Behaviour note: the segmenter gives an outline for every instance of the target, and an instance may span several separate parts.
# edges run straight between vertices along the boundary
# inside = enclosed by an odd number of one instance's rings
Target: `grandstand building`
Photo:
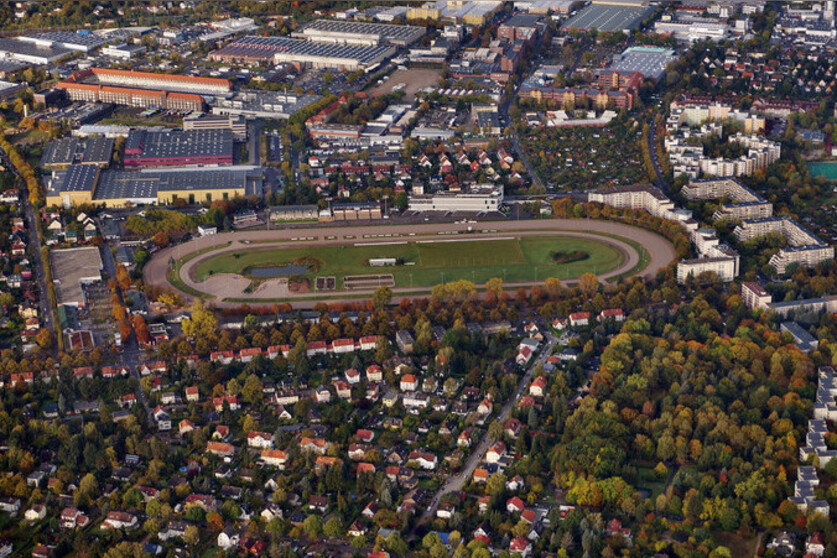
[[[468,192],[437,192],[432,194],[416,195],[410,195],[408,209],[415,212],[438,211],[445,211],[486,212],[499,211],[504,199],[503,186],[483,185],[471,188]]]

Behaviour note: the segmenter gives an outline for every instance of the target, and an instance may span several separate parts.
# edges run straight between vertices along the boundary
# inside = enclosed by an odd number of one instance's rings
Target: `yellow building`
[[[125,170],[112,170],[100,171],[97,167],[75,166],[64,172],[54,172],[46,197],[47,204],[66,207],[89,203],[113,208],[137,205],[170,204],[182,199],[191,204],[227,200],[261,193],[262,173],[260,167],[240,166],[217,168],[192,168]]]

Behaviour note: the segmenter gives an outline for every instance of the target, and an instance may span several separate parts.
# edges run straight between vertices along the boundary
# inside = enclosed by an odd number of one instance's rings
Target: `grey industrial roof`
[[[249,167],[244,169],[214,169],[200,173],[195,173],[192,169],[172,170],[165,172],[158,172],[159,178],[159,191],[191,190],[226,189],[235,188],[245,188],[247,179],[251,173]]]
[[[595,29],[606,32],[612,32],[636,28],[642,20],[650,14],[653,9],[649,7],[619,6],[590,4],[562,25],[563,28],[578,29]]]
[[[30,34],[22,38],[23,40],[30,39],[41,41],[49,41],[67,44],[79,45],[88,48],[94,48],[106,43],[110,40],[104,39],[96,35],[90,34],[83,34],[67,31],[58,31],[56,32],[50,32]]]
[[[132,130],[129,134],[125,145],[127,150],[141,149],[140,158],[169,158],[231,155],[233,150],[233,141],[231,129],[202,129],[185,131],[160,131]]]
[[[76,138],[62,138],[49,143],[44,152],[41,159],[41,166],[45,167],[61,165],[68,165],[74,162],[75,157],[80,141]]]
[[[145,199],[156,200],[158,189],[158,180],[154,175],[147,176],[139,171],[126,171],[110,170],[102,173],[98,186],[95,191],[94,200],[121,199]]]
[[[672,61],[676,59],[674,55],[674,51],[669,49],[641,47],[633,47],[626,50],[619,56],[615,57],[611,69],[626,72],[631,72],[635,71],[641,73],[644,77],[658,79],[664,74],[666,66]]]
[[[110,159],[115,139],[102,137],[92,137],[85,140],[77,138],[64,138],[53,141],[48,144],[41,159],[41,167],[68,165],[74,163],[107,164]]]
[[[536,27],[542,18],[538,15],[524,14],[516,14],[502,23],[503,26],[516,27]]]
[[[242,166],[240,167],[171,169],[132,171],[111,170],[103,172],[94,196],[94,200],[119,199],[156,199],[159,191],[219,190],[232,189],[248,189],[248,185],[254,175],[260,174],[258,167]]]
[[[26,63],[13,60],[0,60],[0,72],[7,73],[13,72],[18,70],[27,66]]]
[[[107,164],[110,160],[114,144],[114,139],[101,136],[95,136],[87,139],[84,146],[84,150],[82,156],[82,162],[86,163],[101,164]]]
[[[313,56],[327,58],[338,58],[356,61],[360,63],[370,63],[385,55],[390,51],[390,47],[384,46],[369,47],[310,42],[305,40],[282,37],[268,37],[248,36],[228,44],[214,54],[218,55],[240,57],[264,60],[271,60],[275,55],[280,53],[292,56]]]
[[[48,58],[56,58],[62,56],[71,54],[72,51],[63,47],[51,46],[53,47],[44,47],[31,43],[19,40],[9,39],[0,39],[0,52],[6,52],[28,56],[38,56]]]
[[[62,192],[75,192],[90,191],[94,188],[99,171],[98,167],[90,165],[72,165],[66,172],[60,187]]]
[[[316,20],[304,26],[301,31],[304,32],[309,30],[316,31],[320,34],[329,33],[368,35],[379,35],[390,43],[403,45],[411,43],[424,35],[426,31],[424,27],[404,25],[396,25],[377,23],[363,23],[347,21],[327,20]]]

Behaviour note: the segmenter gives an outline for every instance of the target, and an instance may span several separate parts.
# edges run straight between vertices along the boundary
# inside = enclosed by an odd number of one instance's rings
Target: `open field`
[[[493,277],[505,278],[506,282],[519,282],[543,280],[546,276],[556,276],[563,279],[574,278],[588,271],[597,273],[610,271],[623,262],[625,256],[613,246],[596,240],[566,236],[545,237],[534,236],[516,238],[436,240],[370,245],[336,245],[312,247],[249,249],[228,252],[203,260],[195,267],[193,278],[202,282],[215,273],[234,273],[249,276],[247,272],[253,268],[291,264],[303,257],[316,259],[318,269],[310,269],[306,275],[312,279],[318,276],[337,276],[339,289],[343,287],[343,277],[350,275],[362,275],[384,273],[394,275],[395,287],[428,287],[439,283],[462,279],[483,283]],[[575,250],[583,251],[590,256],[586,259],[559,265],[551,262],[552,252],[567,252]],[[367,263],[371,258],[394,258],[402,260],[405,265],[373,267]]]
[[[389,75],[389,79],[380,85],[377,85],[369,90],[370,94],[382,93],[387,94],[393,92],[393,87],[399,84],[404,84],[405,100],[409,101],[414,99],[416,92],[430,85],[435,85],[441,77],[441,70],[434,68],[410,68],[405,70],[396,70]]]
[[[143,270],[146,284],[173,289],[188,301],[196,296],[212,300],[216,308],[237,308],[244,302],[253,305],[268,305],[277,302],[289,302],[298,307],[311,307],[319,301],[354,302],[371,295],[372,290],[343,290],[343,277],[350,276],[393,274],[397,283],[392,291],[395,303],[402,297],[426,296],[434,284],[465,278],[480,285],[488,278],[505,276],[505,288],[510,289],[540,284],[550,275],[570,283],[586,270],[594,271],[601,281],[614,281],[637,275],[651,277],[673,260],[675,253],[671,243],[653,232],[625,224],[603,221],[572,219],[543,219],[528,221],[482,221],[478,223],[387,224],[351,226],[328,226],[231,232],[217,237],[199,238],[162,250],[153,256]],[[256,267],[280,267],[304,256],[299,262],[308,266],[303,289],[290,290],[288,277],[255,278],[247,275]],[[369,257],[401,257],[411,265],[372,267],[367,265]],[[554,252],[570,253],[587,251],[590,257],[558,265],[551,261]],[[332,277],[335,283],[333,290],[314,290],[315,277]]]

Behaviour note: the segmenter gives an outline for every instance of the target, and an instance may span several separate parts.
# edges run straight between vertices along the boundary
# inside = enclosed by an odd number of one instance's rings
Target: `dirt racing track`
[[[287,279],[278,278],[261,282],[250,291],[251,280],[236,273],[218,273],[198,282],[194,271],[201,262],[224,253],[252,249],[284,248],[310,246],[342,245],[360,243],[391,243],[395,240],[471,238],[479,237],[492,238],[535,236],[556,236],[592,239],[620,251],[623,257],[619,266],[599,275],[599,280],[606,281],[629,275],[652,277],[675,258],[675,250],[670,242],[653,232],[633,226],[606,221],[574,219],[545,219],[526,221],[498,221],[471,223],[393,224],[350,226],[316,226],[301,228],[234,232],[200,238],[157,252],[144,268],[145,284],[173,289],[189,301],[193,296],[169,282],[169,273],[176,273],[187,290],[200,293],[216,307],[238,307],[245,301],[251,306],[262,304],[271,305],[279,301],[288,302],[299,308],[310,307],[320,301],[335,302],[354,302],[373,291],[356,290],[350,291],[338,290],[323,295],[315,292],[295,293],[289,291]],[[395,301],[401,296],[419,296],[428,292],[428,287],[398,287],[393,289]],[[505,283],[508,289],[531,285],[535,282]],[[636,243],[642,247],[641,253],[634,247]]]

